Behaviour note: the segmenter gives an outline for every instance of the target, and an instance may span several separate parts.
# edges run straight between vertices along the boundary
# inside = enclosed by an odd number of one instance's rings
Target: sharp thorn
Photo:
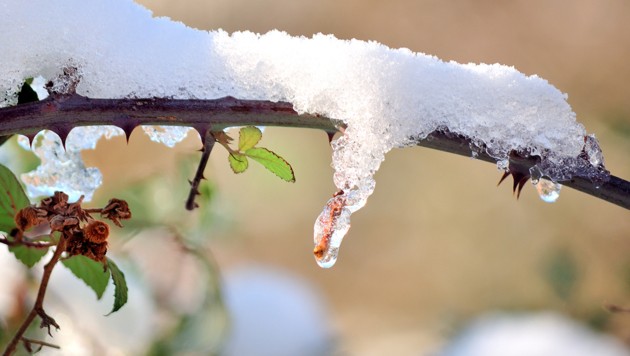
[[[337,132],[338,131],[329,131],[327,130],[325,131],[327,135],[329,145],[331,143],[334,137]]]
[[[511,173],[508,171],[506,171],[506,173],[505,171],[497,184],[498,187],[508,176],[510,176]]]
[[[520,194],[526,182],[528,181],[529,177],[525,176],[519,181],[518,186],[516,191],[517,195],[517,200],[520,196]]]

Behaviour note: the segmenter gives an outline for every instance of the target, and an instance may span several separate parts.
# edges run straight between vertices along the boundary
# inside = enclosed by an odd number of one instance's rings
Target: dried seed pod
[[[87,225],[83,228],[83,232],[86,240],[92,243],[100,244],[107,241],[109,234],[109,226],[105,223],[101,221],[93,220]]]
[[[131,213],[127,202],[123,200],[119,199],[113,198],[108,203],[105,208],[103,208],[100,215],[114,222],[117,226],[122,227],[122,225],[119,220],[131,219]]]
[[[94,244],[90,244],[90,250],[93,256],[87,256],[89,257],[96,261],[100,262],[104,262],[107,251],[108,244],[107,242],[103,242],[103,243]]]
[[[21,231],[25,231],[33,226],[38,225],[41,221],[41,220],[35,207],[28,206],[18,211],[14,218],[17,228],[21,230]]]
[[[78,227],[79,223],[79,219],[71,216],[56,215],[51,218],[49,222],[51,230],[56,231],[62,231],[65,229],[70,229],[73,227]]]

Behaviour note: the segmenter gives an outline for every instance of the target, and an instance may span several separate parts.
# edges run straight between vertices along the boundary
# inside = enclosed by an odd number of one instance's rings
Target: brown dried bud
[[[105,208],[103,208],[100,215],[114,222],[117,226],[122,227],[122,225],[119,220],[131,219],[131,213],[127,202],[123,200],[112,198],[108,203]]]
[[[84,234],[86,240],[92,243],[100,244],[106,241],[109,235],[109,227],[105,222],[95,220],[90,222],[87,226],[85,226],[83,230]]]
[[[16,225],[21,231],[25,231],[33,226],[37,225],[44,221],[40,217],[38,213],[37,209],[31,206],[28,206],[18,211],[14,218]]]
[[[71,217],[60,215],[55,215],[49,222],[51,230],[56,231],[62,231],[67,228],[76,227],[79,225],[79,219],[75,217]]]
[[[104,263],[108,245],[106,241],[102,243],[94,244],[90,244],[91,246],[90,252],[92,253],[92,256],[86,255],[96,261]]]

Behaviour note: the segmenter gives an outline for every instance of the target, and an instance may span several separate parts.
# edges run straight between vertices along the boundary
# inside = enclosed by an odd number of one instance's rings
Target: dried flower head
[[[122,227],[122,225],[119,220],[131,219],[131,213],[127,202],[123,200],[112,198],[108,203],[105,208],[103,208],[100,215],[114,222],[117,226]]]
[[[98,244],[102,243],[106,241],[109,235],[109,227],[106,223],[101,221],[93,220],[83,228],[84,236],[86,240],[92,243],[96,243]]]
[[[78,228],[80,222],[78,218],[73,216],[55,215],[49,220],[50,227],[52,231],[56,231],[73,230]]]
[[[16,225],[20,231],[25,231],[30,228],[46,221],[45,217],[46,213],[44,210],[43,215],[36,207],[28,206],[18,211],[14,218]]]

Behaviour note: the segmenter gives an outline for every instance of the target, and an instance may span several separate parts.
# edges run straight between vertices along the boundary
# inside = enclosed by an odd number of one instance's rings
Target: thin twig
[[[215,139],[211,131],[208,131],[205,136],[201,159],[197,170],[193,180],[189,182],[191,186],[188,198],[186,202],[185,206],[187,210],[194,210],[198,205],[195,201],[196,196],[201,194],[198,189],[201,181],[204,177],[203,173],[207,165],[208,160],[212,151],[215,141]]]
[[[19,241],[12,241],[3,237],[1,238],[0,239],[0,243],[5,244],[9,246],[16,246],[21,245],[26,246],[32,248],[43,249],[47,249],[53,246],[54,246],[54,244],[43,242],[32,241],[25,239],[25,238],[18,242]]]
[[[38,340],[31,339],[23,337],[20,339],[24,342],[29,342],[27,343],[35,344],[48,347],[57,349],[61,349],[61,347],[57,345],[53,344]]]
[[[52,272],[56,264],[59,260],[66,246],[66,239],[63,235],[59,240],[54,253],[51,259],[44,267],[44,272],[40,284],[36,300],[32,309],[6,348],[3,355],[6,356],[13,354],[18,344],[29,326],[38,314],[42,320],[41,327],[47,327],[50,335],[50,327],[55,326],[58,330],[59,326],[49,315],[48,317],[43,308],[43,304],[49,280]]]
[[[64,140],[72,128],[79,126],[102,125],[114,125],[123,129],[128,137],[137,125],[168,125],[193,127],[203,136],[208,130],[219,131],[231,126],[274,126],[321,129],[329,133],[338,129],[333,121],[323,116],[308,114],[298,114],[290,103],[252,100],[241,100],[230,97],[210,100],[183,100],[163,98],[135,99],[91,99],[75,94],[53,95],[45,100],[0,109],[0,136],[10,135],[19,133],[31,136],[44,129],[53,130]],[[568,181],[559,182],[564,185],[630,210],[630,182],[614,176],[605,182],[592,183],[588,176],[577,176]],[[470,157],[473,155],[470,139],[461,135],[447,134],[442,130],[437,130],[418,142],[418,145]],[[528,156],[510,160],[510,163],[520,165],[524,169],[531,167],[537,163],[538,156]],[[496,159],[483,152],[474,151],[478,159],[495,163]]]

